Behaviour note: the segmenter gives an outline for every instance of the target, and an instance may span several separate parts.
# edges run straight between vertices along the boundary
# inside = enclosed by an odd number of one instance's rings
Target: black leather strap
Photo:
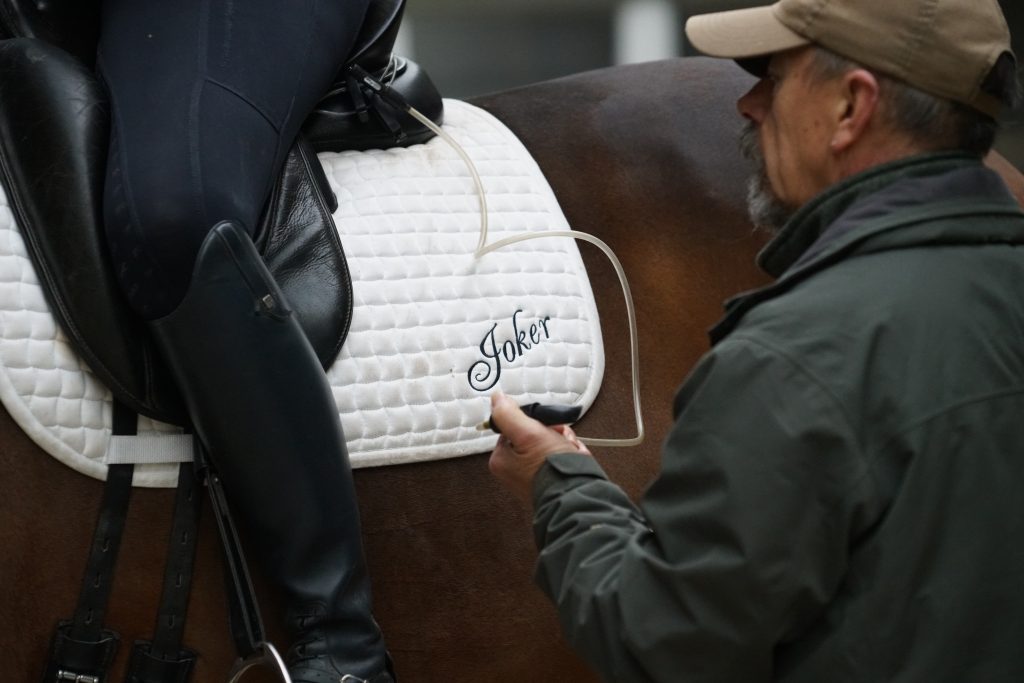
[[[125,683],[186,683],[194,667],[196,660],[196,653],[187,649],[181,649],[176,657],[157,656],[154,652],[150,642],[136,642],[133,647]]]
[[[58,625],[52,642],[47,665],[42,678],[42,683],[64,683],[70,681],[76,683],[102,683],[113,660],[119,645],[119,635],[113,631],[101,629],[99,637],[86,640],[77,639],[72,634],[74,624],[70,621],[62,621]]]
[[[332,151],[382,149],[424,143],[435,135],[431,130],[408,112],[405,106],[409,105],[440,126],[443,120],[443,101],[436,87],[425,72],[415,62],[396,57],[393,65],[378,71],[360,61],[348,64],[327,94],[323,97],[303,124],[303,133],[317,151]],[[370,86],[352,70],[357,67],[359,71],[372,75],[375,81],[388,84],[388,88],[403,99],[407,105],[401,106]]]
[[[211,503],[211,510],[217,526],[223,552],[226,590],[231,634],[240,658],[247,659],[258,654],[265,639],[265,632],[254,590],[236,528],[230,513],[220,478],[210,466],[210,462],[200,442],[196,439],[195,451],[196,465],[200,480],[207,486]]]
[[[112,585],[115,566],[130,497],[134,465],[110,465],[108,471],[102,505],[94,536],[85,574],[81,585],[79,601],[72,622],[72,636],[80,640],[98,639],[101,633]]]
[[[173,521],[160,605],[154,637],[151,641],[137,641],[134,645],[125,683],[177,683],[186,681],[195,663],[197,655],[194,651],[181,647],[193,571],[202,497],[198,489],[198,479],[191,463],[182,463],[179,468],[178,484]]]
[[[83,683],[102,680],[116,652],[119,642],[119,634],[103,627],[109,600],[117,557],[132,487],[134,465],[110,465],[108,471],[101,506],[75,612],[72,619],[59,623],[51,645],[50,655],[42,682],[76,681]],[[115,399],[113,411],[113,434],[135,434],[137,416]]]
[[[199,518],[202,500],[198,487],[198,481],[191,463],[182,463],[179,469],[178,486],[172,531],[157,626],[152,645],[154,656],[162,657],[178,656],[181,646],[194,562]]]
[[[117,562],[129,499],[131,495],[131,481],[134,465],[111,465],[106,472],[106,484],[103,488],[103,500],[94,534],[77,606],[72,622],[72,635],[79,640],[99,639],[104,618],[114,582],[114,568]]]

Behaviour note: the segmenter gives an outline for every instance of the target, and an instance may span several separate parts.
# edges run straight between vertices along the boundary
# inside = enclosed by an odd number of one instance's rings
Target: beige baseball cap
[[[781,0],[772,5],[693,16],[686,22],[686,34],[693,45],[707,55],[742,60],[766,55],[814,43],[931,94],[961,102],[996,118],[1003,103],[981,87],[1003,53],[1011,53],[1009,30],[997,0]]]

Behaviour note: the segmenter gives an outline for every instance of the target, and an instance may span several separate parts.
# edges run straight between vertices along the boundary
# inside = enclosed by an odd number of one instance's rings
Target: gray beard
[[[779,232],[794,212],[780,200],[771,188],[766,172],[764,159],[759,144],[756,127],[749,122],[744,125],[739,138],[739,143],[741,154],[755,164],[755,171],[747,181],[747,208],[749,217],[756,228],[768,231],[773,234]]]

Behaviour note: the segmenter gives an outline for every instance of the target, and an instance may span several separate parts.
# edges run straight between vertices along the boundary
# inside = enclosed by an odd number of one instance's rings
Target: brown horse
[[[601,236],[619,255],[632,284],[638,315],[642,392],[649,438],[643,446],[597,453],[610,475],[635,496],[658,470],[660,441],[670,425],[670,403],[676,386],[707,346],[705,330],[717,318],[723,298],[764,282],[752,260],[765,238],[753,232],[742,210],[746,169],[734,142],[739,126],[733,105],[752,79],[730,63],[700,59],[683,59],[593,72],[481,98],[475,102],[511,126],[537,158],[573,227]],[[458,459],[357,471],[356,479],[378,614],[403,683],[583,682],[597,680],[565,645],[552,608],[530,582],[534,554],[527,513],[491,479],[482,454]],[[0,416],[0,669],[6,681],[38,681],[54,623],[72,614],[103,484],[69,470],[39,450],[4,412]],[[150,636],[156,611],[173,493],[166,490],[135,490],[107,622],[127,641]],[[608,368],[599,398],[578,428],[583,436],[632,436],[628,347],[623,304],[614,272],[595,249],[582,247],[604,322]],[[185,643],[202,654],[193,679],[198,683],[223,682],[234,658],[227,630],[219,552],[212,523],[203,524]],[[260,582],[264,615],[276,643],[284,645],[271,592]],[[992,162],[1024,199],[1024,178],[1001,159]],[[128,647],[122,646],[111,680],[123,680]]]

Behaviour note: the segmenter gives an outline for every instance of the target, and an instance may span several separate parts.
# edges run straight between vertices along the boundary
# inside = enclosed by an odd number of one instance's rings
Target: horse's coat
[[[751,84],[750,77],[728,62],[684,59],[593,72],[476,100],[510,126],[534,154],[553,187],[571,226],[605,239],[622,260],[636,298],[648,442],[639,447],[596,454],[611,476],[635,496],[658,470],[661,437],[669,430],[671,398],[682,377],[707,347],[705,329],[717,319],[723,298],[766,281],[753,265],[753,256],[765,239],[751,230],[743,208],[745,168],[733,142],[740,123],[732,113],[735,100]],[[404,683],[509,683],[527,680],[557,683],[597,681],[564,645],[553,609],[529,581],[534,555],[527,514],[488,474],[485,454],[453,460],[357,471],[356,478],[377,612]],[[6,415],[0,413],[0,488],[0,641],[5,647],[5,675],[14,682],[38,678],[53,623],[71,614],[102,485],[64,468],[35,448]],[[169,529],[171,491],[136,491],[109,617],[126,641],[151,634],[165,548],[143,529]],[[581,433],[629,435],[629,355],[618,279],[599,253],[582,248],[604,325],[607,366],[602,392],[578,428]],[[227,634],[216,544],[212,525],[204,524],[185,642],[203,652],[194,680],[199,683],[222,681],[233,657]],[[262,585],[264,614],[279,643],[285,643],[276,622],[272,594]],[[1012,168],[1002,168],[1021,198],[1024,181]],[[112,680],[122,680],[126,647],[122,649]]]

